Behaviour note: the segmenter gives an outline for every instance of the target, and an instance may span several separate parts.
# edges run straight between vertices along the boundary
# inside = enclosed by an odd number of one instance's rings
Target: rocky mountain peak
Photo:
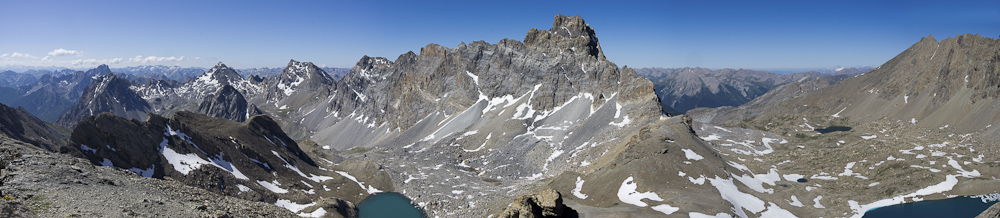
[[[370,82],[374,82],[379,81],[385,79],[388,73],[387,69],[392,66],[393,62],[385,58],[381,57],[370,57],[366,55],[362,59],[358,61],[352,70],[352,72],[357,72],[356,77],[365,78]]]
[[[223,85],[218,92],[206,96],[203,101],[199,104],[198,113],[205,114],[211,116],[224,118],[239,122],[243,122],[250,117],[262,113],[255,105],[248,103],[243,95],[235,87],[228,85]]]
[[[595,35],[594,29],[589,26],[580,16],[576,16],[568,17],[564,15],[556,15],[556,16],[553,22],[553,27],[548,31],[553,32],[559,35],[567,38],[584,37],[590,38],[597,42],[597,38]]]
[[[310,62],[300,62],[292,59],[284,70],[277,78],[277,88],[287,96],[289,96],[297,90],[301,86],[311,87],[328,86],[333,84],[333,79],[323,70]]]
[[[524,40],[524,44],[531,47],[548,50],[547,53],[567,53],[593,56],[594,58],[601,59],[605,58],[600,46],[594,30],[579,16],[568,17],[564,15],[556,15],[551,29],[547,30],[530,29]]]
[[[104,75],[112,72],[109,67],[108,65],[102,64],[97,67],[98,68],[91,69],[86,72],[87,75]]]
[[[233,69],[227,66],[220,61],[217,65],[208,71],[207,71],[195,79],[196,82],[201,83],[211,83],[230,84],[236,81],[242,80],[243,78],[240,74]]]

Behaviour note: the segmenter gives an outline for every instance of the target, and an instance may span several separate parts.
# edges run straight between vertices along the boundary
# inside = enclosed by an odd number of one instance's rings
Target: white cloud
[[[69,50],[61,48],[60,49],[56,49],[51,52],[48,53],[48,56],[60,56],[71,55],[82,56],[82,51],[73,50]]]
[[[194,60],[199,60],[202,58],[200,57],[195,57]]]
[[[0,55],[0,59],[13,58],[22,58],[33,59],[37,59],[37,57],[29,54],[22,53],[16,52],[12,52],[14,53],[4,54]]]
[[[71,62],[73,65],[90,65],[109,64],[118,64],[122,63],[125,59],[121,58],[115,58],[113,59],[81,59],[75,60]]]
[[[178,57],[171,56],[169,57],[164,57],[150,56],[146,57],[140,56],[136,56],[136,57],[129,60],[129,62],[136,63],[149,63],[154,62],[175,61],[182,61],[187,59],[184,56]]]
[[[172,62],[190,60],[184,56],[178,57],[172,56],[168,57],[148,56],[137,56],[133,58],[124,58],[102,59],[80,59],[70,62],[74,65],[87,65],[110,64],[135,63],[140,63],[144,64],[162,62]]]

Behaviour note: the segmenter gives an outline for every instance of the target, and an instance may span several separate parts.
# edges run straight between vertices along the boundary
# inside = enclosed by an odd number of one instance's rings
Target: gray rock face
[[[114,73],[109,73],[96,79],[82,94],[80,100],[72,109],[62,116],[55,122],[61,125],[72,128],[80,120],[86,117],[106,112],[110,112],[116,115],[130,119],[145,120],[147,112],[153,111],[149,104],[139,95],[129,88],[131,85],[129,81],[119,78]]]
[[[206,96],[200,105],[197,112],[201,114],[228,119],[238,122],[242,122],[255,115],[264,114],[255,105],[249,104],[241,93],[230,85],[224,85],[217,93]]]

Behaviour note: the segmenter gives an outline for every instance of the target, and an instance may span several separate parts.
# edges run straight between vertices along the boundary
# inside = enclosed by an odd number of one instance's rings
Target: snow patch
[[[704,159],[702,156],[694,152],[693,150],[689,149],[682,149],[685,153],[686,158],[690,160],[700,160]]]
[[[287,209],[293,212],[297,212],[308,207],[312,206],[316,204],[315,202],[307,204],[298,204],[286,199],[278,199],[275,203],[276,206],[282,207]]]
[[[656,193],[652,192],[643,192],[641,193],[636,191],[638,184],[632,181],[635,179],[631,176],[624,180],[619,189],[617,195],[620,201],[629,204],[635,205],[641,207],[646,207],[649,205],[641,200],[643,199],[647,199],[655,201],[664,201]]]
[[[578,198],[581,199],[587,199],[588,196],[587,195],[582,193],[582,187],[585,181],[580,177],[577,178],[577,179],[575,188],[572,190],[572,194]]]

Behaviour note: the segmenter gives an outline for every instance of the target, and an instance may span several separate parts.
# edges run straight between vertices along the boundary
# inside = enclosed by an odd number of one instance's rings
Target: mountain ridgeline
[[[131,84],[111,74],[98,79],[82,94],[86,98],[58,122],[64,125],[77,124],[70,143],[94,163],[124,169],[155,178],[170,178],[220,194],[270,202],[286,199],[296,204],[315,203],[319,196],[356,202],[366,194],[396,190],[422,202],[437,202],[427,210],[435,214],[452,211],[485,216],[502,208],[510,199],[496,193],[479,193],[490,197],[481,203],[492,210],[483,210],[448,202],[449,196],[431,194],[448,191],[425,188],[441,182],[486,187],[494,181],[509,182],[532,181],[582,167],[579,163],[596,161],[606,150],[624,139],[621,134],[633,131],[662,117],[653,84],[627,67],[620,68],[605,58],[594,30],[579,17],[557,16],[549,30],[531,29],[522,41],[505,39],[494,45],[480,41],[449,48],[431,43],[418,53],[401,54],[394,62],[382,57],[363,57],[352,70],[338,80],[313,63],[291,60],[278,76],[246,79],[222,63],[184,83],[157,79]],[[409,175],[425,174],[427,170],[436,175],[456,175],[461,180],[425,179],[401,181]],[[414,167],[387,167],[395,163],[420,163],[424,165],[446,165],[430,169]],[[347,189],[344,184],[328,182],[354,179],[363,189]],[[293,212],[314,213],[323,207],[290,208]],[[259,125],[268,126],[266,133],[240,129]],[[318,164],[311,156],[334,161],[338,166]],[[340,153],[349,149],[375,150],[379,153]],[[478,175],[457,175],[458,169],[479,171]],[[187,112],[191,111],[232,120],[224,121]],[[273,116],[275,121],[264,122],[258,113]],[[141,118],[133,115],[138,112],[159,114]],[[346,208],[337,202],[324,210]],[[336,191],[319,191],[319,187],[337,187]],[[304,186],[292,179],[300,177],[307,179]],[[291,150],[271,152],[274,146]],[[305,149],[291,149],[301,142]],[[356,172],[369,176],[349,177]],[[421,152],[430,149],[440,152]]]
[[[815,71],[787,74],[783,75],[769,72],[745,69],[726,69],[712,70],[704,68],[644,68],[635,70],[638,74],[653,81],[665,113],[672,114],[682,114],[694,108],[703,107],[711,108],[725,106],[738,106],[746,103],[781,85],[797,81],[806,77],[824,77],[834,83],[845,78],[863,73],[871,69],[867,67],[862,69],[854,68],[837,69],[834,73],[824,74]]]

